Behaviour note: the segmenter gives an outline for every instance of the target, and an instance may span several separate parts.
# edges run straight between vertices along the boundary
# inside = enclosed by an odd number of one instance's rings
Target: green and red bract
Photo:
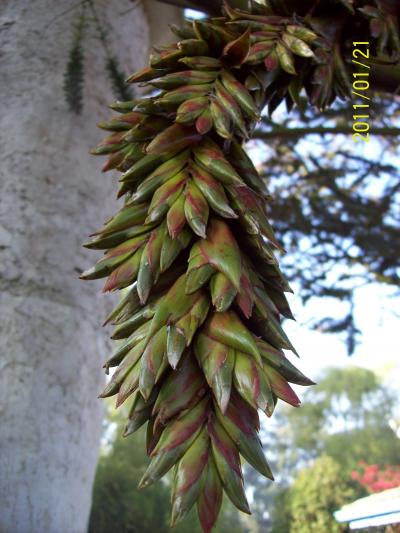
[[[303,19],[298,13],[287,14],[289,2],[258,3],[250,0],[247,13],[225,4],[221,17],[186,23],[183,29],[172,27],[179,41],[156,51],[150,57],[150,66],[131,76],[127,82],[147,84],[152,92],[145,98],[110,105],[118,115],[98,125],[111,133],[91,153],[109,156],[103,170],[116,169],[121,172],[118,197],[126,197],[123,207],[84,246],[105,251],[105,256],[91,269],[82,274],[83,279],[107,278],[104,291],[125,290],[120,302],[105,321],[116,326],[111,338],[121,340],[104,367],[117,367],[101,397],[116,396],[117,406],[128,400],[130,404],[125,436],[147,423],[147,451],[152,459],[140,485],[146,487],[172,470],[172,527],[185,517],[195,503],[204,533],[212,530],[220,510],[223,493],[243,512],[250,513],[245,493],[241,465],[243,459],[269,479],[274,479],[260,443],[258,409],[271,416],[279,398],[296,407],[301,402],[289,383],[306,386],[314,384],[291,363],[283,350],[295,351],[281,326],[282,317],[293,318],[285,294],[290,288],[275,259],[275,251],[283,251],[267,218],[266,204],[270,199],[262,180],[243,147],[266,105],[271,113],[283,100],[289,109],[298,103],[302,87],[310,102],[323,109],[337,97],[349,96],[349,62],[342,59],[348,42],[354,41],[353,28],[364,30],[364,38],[389,58],[399,53],[397,18],[384,10],[384,2],[365,1],[321,3]],[[335,22],[328,28],[323,6],[328,3]]]

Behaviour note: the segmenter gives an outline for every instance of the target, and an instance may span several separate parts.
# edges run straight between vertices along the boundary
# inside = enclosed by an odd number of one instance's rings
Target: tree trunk
[[[116,210],[115,187],[111,177],[99,174],[100,162],[87,153],[103,136],[95,127],[96,122],[109,115],[106,104],[114,99],[104,67],[104,52],[96,36],[93,21],[87,28],[85,44],[85,94],[83,115],[78,116],[68,111],[63,94],[63,76],[76,22],[82,7],[76,0],[2,0],[0,10],[0,99],[3,105],[0,132],[1,159],[0,174],[0,331],[1,344],[0,381],[0,532],[5,533],[82,533],[86,530],[101,430],[102,406],[97,397],[103,385],[102,361],[107,355],[105,335],[98,327],[107,312],[97,284],[79,282],[78,274],[94,262],[95,255],[80,248],[89,232],[101,226],[105,217]],[[95,0],[98,15],[109,29],[109,47],[118,57],[126,73],[144,65],[148,51],[149,23],[143,2]]]

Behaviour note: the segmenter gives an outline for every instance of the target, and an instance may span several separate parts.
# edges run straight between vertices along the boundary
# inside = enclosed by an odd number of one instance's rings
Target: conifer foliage
[[[120,340],[104,368],[117,367],[101,397],[116,396],[117,407],[129,399],[130,411],[124,434],[129,435],[147,422],[147,451],[151,459],[140,485],[146,487],[172,470],[172,527],[196,504],[203,531],[210,532],[219,514],[223,492],[240,511],[250,512],[243,485],[241,461],[245,460],[266,477],[273,478],[258,436],[260,410],[271,416],[279,399],[297,407],[300,402],[290,384],[309,385],[313,384],[288,359],[283,350],[296,351],[280,325],[282,317],[292,318],[285,293],[291,290],[276,261],[275,252],[282,250],[267,219],[266,206],[269,199],[261,179],[243,147],[266,105],[270,112],[283,100],[289,108],[297,102],[303,87],[311,103],[323,109],[337,97],[349,96],[351,89],[350,65],[344,61],[338,38],[353,17],[353,28],[369,28],[372,10],[356,10],[352,2],[342,2],[337,9],[347,10],[347,21],[339,17],[334,24],[315,12],[305,18],[274,8],[251,1],[247,12],[224,5],[222,16],[189,22],[174,30],[178,42],[154,50],[148,67],[130,76],[129,83],[142,83],[151,88],[151,95],[138,100],[114,103],[110,107],[118,114],[98,126],[111,133],[92,152],[109,156],[102,170],[116,169],[121,172],[118,197],[125,197],[123,208],[98,231],[85,247],[106,252],[93,268],[81,274],[83,279],[107,278],[103,291],[124,290],[121,301],[104,322],[115,326],[111,339]],[[385,45],[389,58],[396,46],[389,28]]]

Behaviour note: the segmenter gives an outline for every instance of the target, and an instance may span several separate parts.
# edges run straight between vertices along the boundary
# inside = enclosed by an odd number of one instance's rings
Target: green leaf
[[[215,419],[209,422],[208,427],[211,438],[212,447],[212,451],[216,466],[225,491],[232,502],[238,509],[245,513],[250,514],[250,510],[248,504],[243,485],[243,480],[239,456],[235,445],[220,424]]]
[[[239,319],[233,311],[221,313],[213,313],[207,321],[203,330],[205,334],[219,342],[235,349],[252,355],[259,364],[261,364],[261,358],[255,339],[249,330]]]
[[[220,220],[216,219],[212,219],[209,225],[207,239],[200,239],[192,248],[189,260],[188,274],[200,267],[208,264],[218,271],[222,272],[231,282],[238,291],[240,287],[241,267],[241,260],[239,248],[227,224]]]
[[[151,155],[160,154],[172,151],[180,151],[200,141],[202,137],[195,129],[178,124],[174,124],[157,135],[147,147],[147,153]]]

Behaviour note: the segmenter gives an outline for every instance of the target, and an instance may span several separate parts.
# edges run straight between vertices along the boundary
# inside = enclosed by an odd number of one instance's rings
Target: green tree
[[[337,523],[332,513],[346,503],[350,503],[354,497],[354,493],[347,480],[343,475],[340,465],[328,456],[320,456],[312,466],[301,471],[295,480],[289,494],[289,507],[291,516],[290,533],[339,533],[347,531],[347,527]]]
[[[147,460],[145,449],[145,435],[142,430],[130,439],[124,439],[118,436],[112,444],[110,452],[101,454],[96,474],[93,493],[93,499],[89,530],[90,533],[110,533],[114,531],[129,533],[151,533],[155,531],[163,533],[168,531],[167,521],[169,509],[168,494],[168,488],[164,482],[149,488],[147,492],[137,490],[138,483],[146,468]]]
[[[325,371],[317,386],[305,392],[301,409],[287,413],[287,419],[294,446],[298,451],[298,459],[305,461],[325,453],[335,459],[349,475],[356,462],[364,459],[375,464],[384,465],[388,463],[397,464],[400,460],[400,442],[390,425],[397,401],[395,395],[385,388],[373,371],[357,367],[330,368]]]

